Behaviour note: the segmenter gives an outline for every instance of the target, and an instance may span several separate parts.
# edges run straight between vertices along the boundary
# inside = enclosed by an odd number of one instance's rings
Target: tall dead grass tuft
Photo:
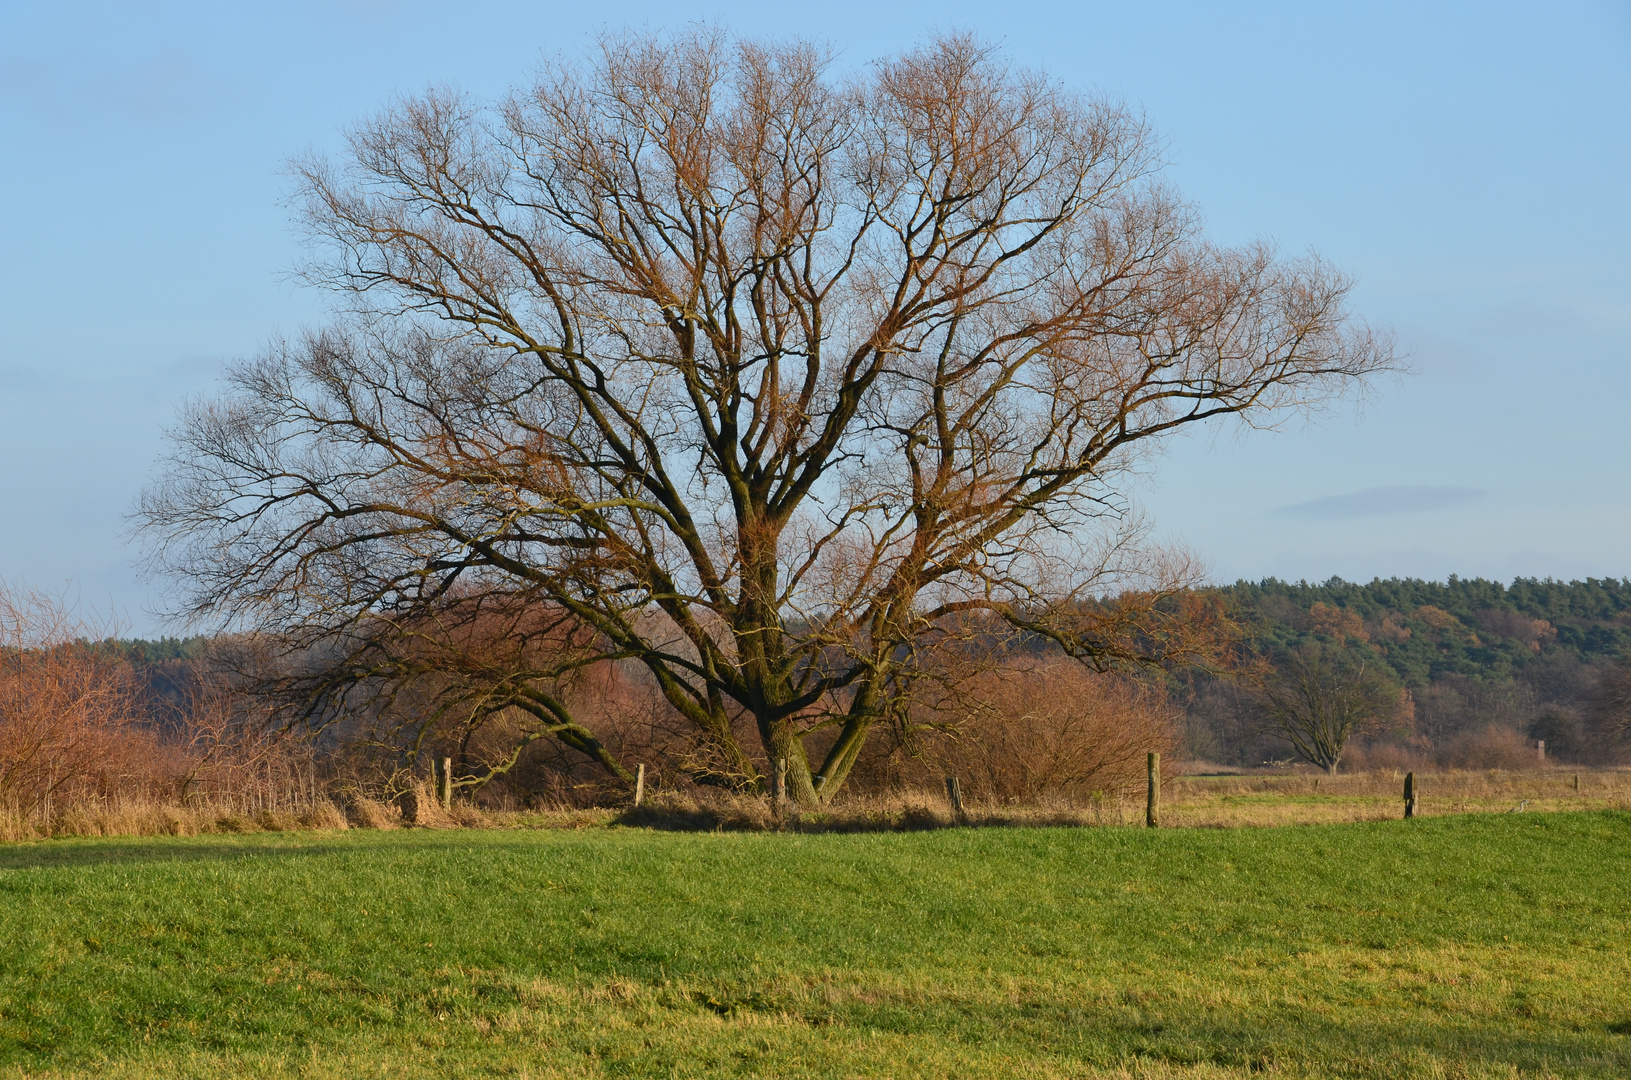
[[[448,828],[457,827],[458,823],[442,806],[429,786],[423,783],[414,783],[403,790],[396,798],[402,822],[425,828]]]
[[[345,818],[354,827],[368,829],[387,830],[399,827],[402,823],[399,809],[383,802],[364,795],[354,795],[345,802]]]

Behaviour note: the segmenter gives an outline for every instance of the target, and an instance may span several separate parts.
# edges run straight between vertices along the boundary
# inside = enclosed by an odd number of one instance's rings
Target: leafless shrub
[[[1358,742],[1350,746],[1343,756],[1343,764],[1346,770],[1353,773],[1389,772],[1405,772],[1421,770],[1436,759],[1429,749],[1419,745],[1406,745],[1395,742],[1384,741],[1380,742]]]
[[[1032,803],[1050,796],[1124,795],[1144,784],[1147,752],[1169,752],[1174,741],[1176,713],[1156,684],[1116,674],[1095,674],[1068,660],[1014,662],[978,674],[950,700],[926,702],[917,720],[922,729],[915,737],[918,761],[901,769],[904,783],[926,785],[950,774],[959,777],[970,797]]]
[[[1536,748],[1521,732],[1498,724],[1456,734],[1439,746],[1437,756],[1440,767],[1455,769],[1517,771],[1533,770],[1540,767]]]
[[[110,635],[108,628],[76,616],[59,598],[36,591],[0,585],[0,804],[21,816],[50,815],[55,802],[87,790],[105,796],[130,783],[144,783],[156,744],[151,733],[139,727],[129,665],[115,653],[95,642]]]
[[[163,725],[178,750],[183,769],[175,780],[175,794],[181,802],[233,807],[237,812],[251,815],[269,812],[301,813],[328,801],[328,785],[322,777],[314,746],[300,734],[279,727],[272,702],[254,692],[244,673],[241,643],[228,641],[188,664],[177,677],[182,689]]]

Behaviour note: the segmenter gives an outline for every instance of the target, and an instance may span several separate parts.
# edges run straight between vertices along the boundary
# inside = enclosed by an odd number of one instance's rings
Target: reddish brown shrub
[[[60,600],[47,594],[0,586],[0,805],[22,816],[50,810],[53,801],[87,787],[103,791],[119,788],[135,772],[143,772],[155,739],[137,725],[130,666],[110,650],[93,643],[99,629],[74,616]]]
[[[1492,725],[1487,727],[1458,734],[1440,745],[1438,752],[1439,765],[1444,768],[1478,770],[1524,771],[1541,767],[1534,744],[1518,731],[1504,726]]]
[[[1007,666],[982,673],[964,687],[955,704],[942,704],[933,719],[937,727],[919,736],[916,762],[902,770],[904,781],[923,785],[946,775],[958,776],[969,795],[1004,801],[1028,800],[1047,795],[1123,795],[1142,789],[1148,752],[1169,752],[1174,741],[1176,713],[1157,687],[1125,676],[1096,674],[1071,660]]]

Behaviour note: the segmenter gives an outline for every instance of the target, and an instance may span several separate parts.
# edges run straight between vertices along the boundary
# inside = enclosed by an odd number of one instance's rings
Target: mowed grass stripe
[[[1608,813],[1486,816],[1267,830],[998,829],[856,835],[672,834],[627,829],[297,834],[130,841],[62,841],[0,848],[0,1069],[15,1075],[783,1075],[1209,1075],[1386,1076],[1631,1075],[1631,815]]]

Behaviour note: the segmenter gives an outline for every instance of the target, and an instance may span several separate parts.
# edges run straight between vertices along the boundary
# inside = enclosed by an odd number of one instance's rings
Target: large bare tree
[[[190,407],[174,432],[175,453],[141,509],[162,562],[188,587],[187,612],[319,640],[372,643],[491,601],[509,617],[526,606],[592,631],[597,647],[541,664],[495,699],[620,771],[550,682],[591,659],[635,661],[736,774],[753,783],[763,760],[786,758],[791,797],[806,804],[830,798],[937,640],[971,628],[1018,627],[1101,669],[1182,650],[1187,622],[1171,598],[1185,576],[1149,564],[1126,530],[1123,475],[1145,447],[1190,425],[1231,416],[1256,424],[1349,391],[1393,362],[1389,344],[1349,318],[1347,279],[1317,258],[1285,259],[1264,243],[1226,249],[1203,239],[1196,213],[1160,179],[1159,145],[1138,115],[1008,64],[974,39],[950,35],[847,76],[810,43],[754,43],[705,28],[669,36],[612,35],[587,60],[548,66],[533,85],[490,107],[441,90],[401,102],[351,132],[344,159],[298,162],[303,219],[315,241],[307,278],[345,299],[332,327],[234,368],[226,396]],[[732,732],[749,715],[762,746],[750,751]],[[374,662],[349,644],[335,649],[363,672]]]

